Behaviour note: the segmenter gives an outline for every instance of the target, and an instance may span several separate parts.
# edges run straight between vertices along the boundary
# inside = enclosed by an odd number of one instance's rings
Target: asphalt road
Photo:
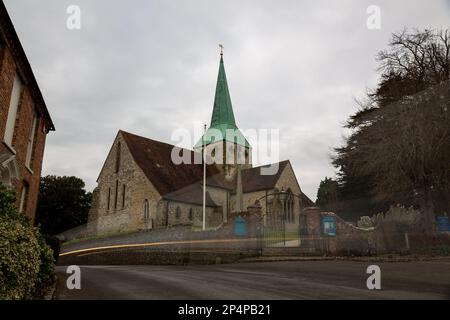
[[[368,263],[349,261],[308,261],[240,263],[224,265],[175,266],[154,266],[150,265],[128,266],[81,266],[81,290],[68,290],[66,286],[66,267],[62,266],[57,267],[59,282],[57,293],[57,299],[181,299],[185,300],[200,299],[450,299],[450,260],[433,261],[392,263],[374,263],[381,267],[381,290],[372,291],[367,289],[366,284]]]

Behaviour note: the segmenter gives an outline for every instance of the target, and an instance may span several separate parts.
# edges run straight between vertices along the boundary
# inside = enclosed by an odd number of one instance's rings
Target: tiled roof
[[[301,197],[302,202],[302,206],[303,208],[308,207],[313,207],[317,205],[307,196],[302,192]]]
[[[143,137],[123,131],[120,131],[135,161],[160,194],[165,195],[197,183],[201,183],[203,179],[203,166],[200,164],[193,164],[194,154],[200,155],[193,151],[186,149],[180,149],[189,154],[191,160],[191,164],[186,164],[182,163],[177,165],[172,161],[171,156],[172,150],[175,146]],[[211,177],[220,173],[214,165],[207,165],[207,177]]]
[[[185,203],[195,204],[201,206],[203,203],[203,189],[201,183],[195,183],[183,188],[167,194],[163,196],[163,199]],[[219,207],[211,198],[208,191],[206,194],[206,206],[211,207]]]
[[[243,192],[246,193],[258,191],[263,190],[273,189],[279,179],[282,172],[286,166],[290,162],[287,160],[278,163],[279,167],[275,175],[261,175],[261,168],[268,167],[270,166],[263,166],[255,167],[243,170],[242,171],[242,176]]]
[[[123,131],[120,131],[135,161],[160,194],[166,199],[176,201],[201,205],[202,203],[202,190],[201,186],[203,179],[203,166],[200,164],[193,164],[194,155],[200,156],[196,152],[186,149],[180,149],[189,154],[192,164],[178,164],[173,163],[171,156],[173,145],[150,139]],[[242,180],[244,193],[273,189],[279,179],[281,174],[289,163],[289,160],[278,162],[279,168],[275,175],[261,175],[261,168],[269,166],[261,166],[242,170]],[[216,187],[235,191],[236,187],[236,180],[227,181],[223,177],[219,169],[213,165],[207,165],[207,185],[211,187]],[[207,192],[206,206],[216,207],[217,205],[210,197]],[[302,193],[302,201],[306,206],[315,204],[306,196]]]

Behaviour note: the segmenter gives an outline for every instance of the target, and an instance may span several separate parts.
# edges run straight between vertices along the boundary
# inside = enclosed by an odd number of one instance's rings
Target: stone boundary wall
[[[376,215],[372,217],[367,217],[358,225],[365,225],[365,227],[358,227],[345,221],[332,212],[321,212],[319,208],[313,207],[307,208],[301,213],[307,216],[307,228],[309,236],[312,240],[310,246],[314,247],[320,252],[324,254],[335,255],[370,255],[392,253],[402,254],[413,253],[425,253],[446,254],[450,245],[450,235],[438,234],[429,235],[424,231],[420,212],[412,208],[405,208],[397,206],[389,209],[386,213]],[[321,222],[323,216],[331,216],[335,218],[336,226],[336,236],[332,237],[322,235]]]

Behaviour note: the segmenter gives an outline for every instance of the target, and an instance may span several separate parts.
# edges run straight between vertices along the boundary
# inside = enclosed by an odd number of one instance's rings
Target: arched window
[[[119,191],[118,193],[119,184],[118,180],[116,180],[115,187],[115,196],[114,209],[117,209],[118,201],[118,197]]]
[[[143,208],[144,216],[144,220],[148,220],[149,218],[149,203],[147,199],[144,200]]]
[[[192,221],[193,219],[193,210],[191,207],[189,210],[189,220]]]
[[[125,207],[125,198],[126,190],[126,186],[127,185],[123,184],[122,193],[122,209],[126,208]]]
[[[176,219],[180,219],[181,215],[181,208],[178,206],[177,205],[176,212]]]
[[[292,223],[295,219],[294,218],[294,197],[292,192],[290,188],[287,191],[288,195],[287,200],[287,205],[288,221]]]
[[[107,203],[107,207],[108,211],[110,209],[111,193],[111,188],[108,188]]]

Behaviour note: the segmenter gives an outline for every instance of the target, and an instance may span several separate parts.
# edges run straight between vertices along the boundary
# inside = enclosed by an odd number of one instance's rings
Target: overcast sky
[[[218,69],[218,43],[225,45],[225,66],[237,124],[244,129],[280,129],[280,160],[290,159],[303,191],[314,201],[320,180],[336,173],[329,161],[332,148],[341,145],[344,133],[342,123],[357,109],[353,98],[361,98],[377,81],[375,54],[386,46],[392,33],[407,27],[434,28],[448,27],[450,20],[450,0],[360,1],[286,1],[253,1],[97,0],[4,0],[31,64],[57,129],[48,135],[42,174],[73,175],[83,178],[89,190],[93,189],[101,167],[116,134],[119,129],[170,143],[172,132],[179,127],[193,131],[194,123],[210,122]],[[366,27],[367,7],[373,4],[381,7],[381,30],[370,30]],[[69,30],[66,26],[68,5],[78,5],[81,10],[81,30]]]

